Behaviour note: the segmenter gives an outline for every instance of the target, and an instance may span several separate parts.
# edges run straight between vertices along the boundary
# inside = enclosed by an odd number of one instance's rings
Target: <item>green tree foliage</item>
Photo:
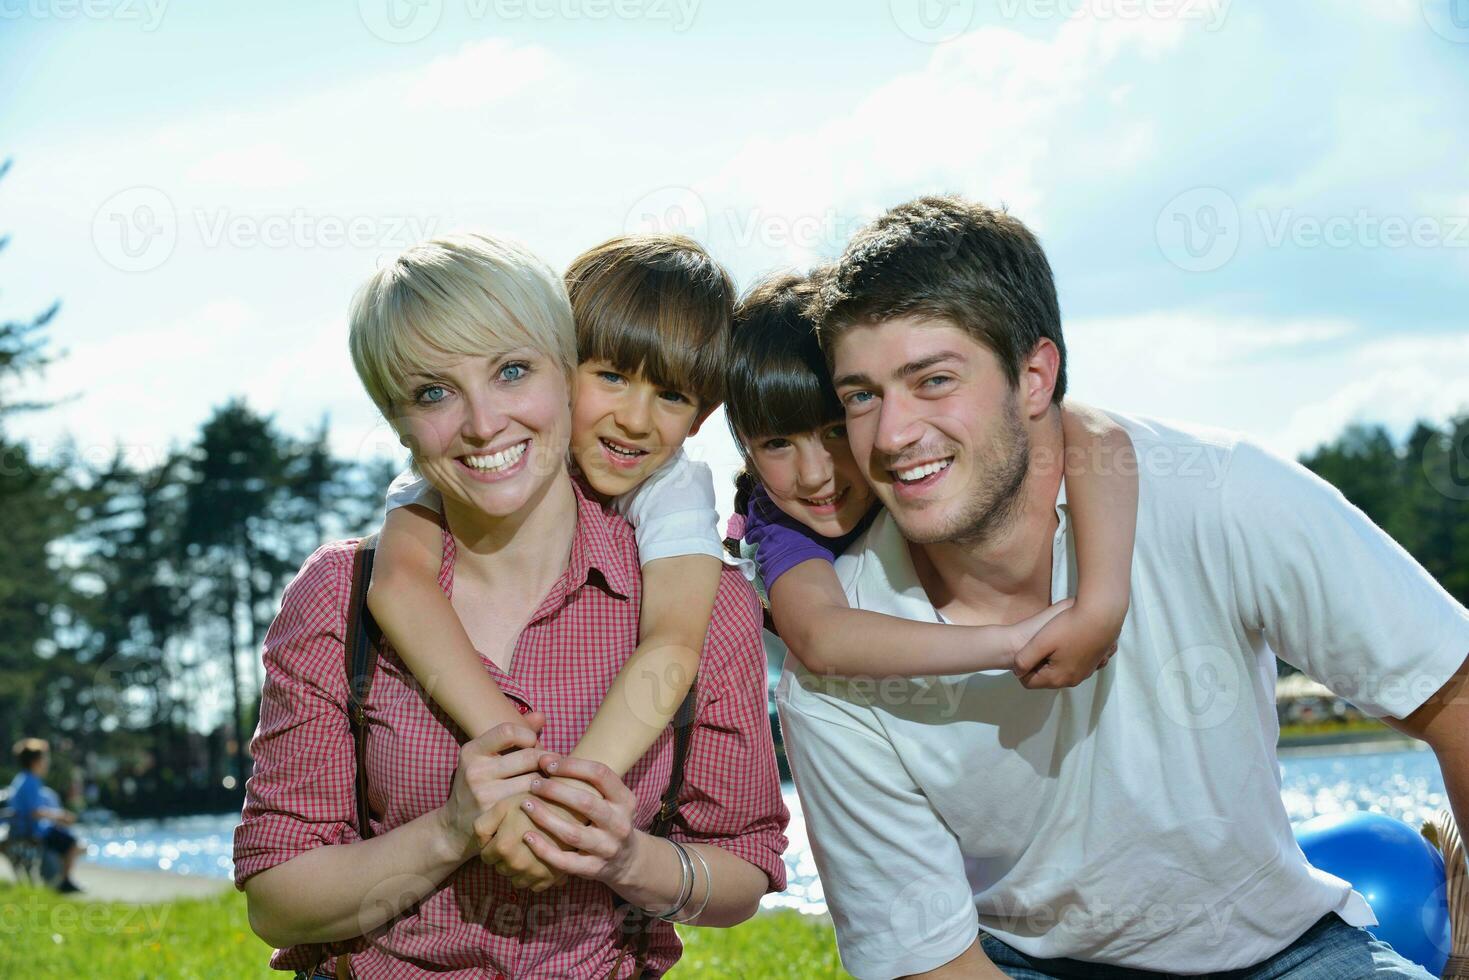
[[[1439,427],[1420,421],[1400,445],[1380,426],[1351,426],[1337,439],[1300,458],[1302,463],[1339,489],[1343,495],[1399,543],[1460,602],[1469,604],[1469,415],[1462,415]]]
[[[21,318],[0,317],[0,506],[6,518],[6,542],[0,550],[0,748],[7,748],[22,735],[44,735],[48,728],[47,708],[55,705],[54,692],[72,680],[65,651],[75,639],[65,628],[65,611],[72,596],[54,548],[75,526],[74,501],[63,473],[55,464],[38,457],[8,430],[6,423],[15,413],[43,407],[19,395],[20,382],[42,370],[49,359],[45,330],[58,313],[59,303]],[[0,239],[0,283],[3,279],[8,236]],[[0,179],[11,169],[8,161],[0,165]],[[65,776],[66,763],[62,760],[57,774]]]

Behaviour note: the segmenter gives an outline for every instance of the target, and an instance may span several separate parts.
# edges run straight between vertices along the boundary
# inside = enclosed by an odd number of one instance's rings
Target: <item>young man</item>
[[[49,745],[44,739],[26,738],[16,743],[13,750],[15,760],[20,771],[10,785],[9,802],[14,811],[11,827],[11,835],[18,838],[35,838],[45,849],[58,855],[62,864],[62,877],[57,887],[62,894],[82,891],[72,880],[71,873],[83,850],[76,837],[58,824],[70,825],[75,823],[76,816],[60,806],[58,796],[43,782],[49,770]]]
[[[1233,978],[1428,977],[1359,928],[1374,921],[1366,902],[1343,881],[1310,867],[1296,844],[1279,795],[1273,688],[1275,654],[1435,748],[1457,815],[1469,822],[1469,714],[1463,703],[1469,616],[1404,552],[1333,489],[1300,467],[1229,434],[1114,415],[1133,440],[1140,489],[1130,603],[1112,668],[1060,690],[1042,667],[1029,674],[987,673],[861,686],[814,678],[789,660],[778,694],[786,741],[845,966],[859,978],[999,976],[996,964],[1013,977],[1138,977],[1230,971]],[[1074,558],[1061,465],[1065,452],[1057,410],[1066,390],[1065,351],[1051,270],[1035,237],[1011,216],[955,198],[926,198],[894,209],[852,240],[816,305],[854,456],[887,509],[836,566],[852,605],[917,619],[973,624],[1013,622],[1074,591]]]

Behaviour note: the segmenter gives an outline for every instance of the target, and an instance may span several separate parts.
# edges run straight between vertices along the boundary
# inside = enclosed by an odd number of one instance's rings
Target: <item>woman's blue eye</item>
[[[502,367],[499,373],[501,380],[508,381],[513,381],[520,380],[529,370],[528,366],[522,363],[517,362],[506,365]]]
[[[660,396],[666,400],[681,403],[690,402],[689,398],[681,393],[676,391],[663,391]]]
[[[440,385],[428,385],[419,389],[415,394],[415,401],[421,404],[433,404],[443,400],[447,395],[446,389]]]
[[[599,371],[597,374],[598,378],[609,383],[616,383],[622,381],[622,376],[616,372],[606,371]]]

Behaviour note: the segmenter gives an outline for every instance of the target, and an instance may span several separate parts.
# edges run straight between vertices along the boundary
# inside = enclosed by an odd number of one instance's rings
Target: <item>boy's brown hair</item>
[[[1051,340],[1061,354],[1052,400],[1060,405],[1066,390],[1066,352],[1052,270],[1038,240],[1024,224],[1005,212],[954,196],[928,196],[894,207],[854,236],[809,309],[829,360],[836,340],[849,328],[908,315],[948,320],[996,355],[1012,387],[1018,384],[1021,367],[1042,338]]]
[[[724,367],[736,292],[728,273],[696,241],[677,235],[634,235],[614,238],[587,251],[573,261],[565,277],[575,323],[579,361],[602,360],[627,373],[637,373],[656,384],[697,398],[701,411],[712,408],[724,400]]]

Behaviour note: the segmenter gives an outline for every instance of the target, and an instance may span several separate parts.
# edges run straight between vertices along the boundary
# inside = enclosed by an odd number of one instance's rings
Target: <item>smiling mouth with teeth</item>
[[[939,472],[949,467],[952,462],[951,458],[924,464],[904,470],[895,469],[892,471],[899,481],[905,483],[913,483]]]
[[[838,492],[828,496],[820,498],[801,498],[804,503],[811,507],[820,509],[827,508],[840,503],[845,499],[850,490],[850,486]]]
[[[604,438],[599,440],[603,446],[616,455],[629,459],[635,459],[642,456],[649,455],[647,451],[614,443]]]
[[[525,440],[500,452],[476,455],[467,455],[461,458],[465,465],[479,472],[495,472],[507,469],[515,464],[523,457],[529,446],[529,440]]]

